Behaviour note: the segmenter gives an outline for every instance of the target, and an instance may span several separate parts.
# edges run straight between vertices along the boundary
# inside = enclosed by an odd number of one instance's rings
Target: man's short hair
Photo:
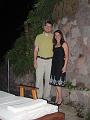
[[[45,21],[43,25],[44,27],[47,23],[53,25],[51,21],[49,20],[45,20]]]

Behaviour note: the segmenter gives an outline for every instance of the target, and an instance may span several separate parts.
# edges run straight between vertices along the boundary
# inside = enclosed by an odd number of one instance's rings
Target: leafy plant
[[[33,49],[30,47],[29,49],[27,45],[28,44],[30,43],[27,43],[25,36],[21,36],[21,37],[17,39],[15,44],[15,48],[14,48],[8,52],[7,57],[7,59],[8,57],[10,61],[10,65],[13,65],[14,73],[15,71],[16,76],[21,76],[31,69],[32,71],[33,67],[32,65],[33,63],[32,64],[33,58]]]
[[[69,89],[69,90],[77,88],[75,87],[77,86],[73,86],[72,83],[73,82],[68,81],[67,80],[66,85],[65,87]]]
[[[86,116],[86,119],[84,120],[90,120],[90,112],[88,112]]]

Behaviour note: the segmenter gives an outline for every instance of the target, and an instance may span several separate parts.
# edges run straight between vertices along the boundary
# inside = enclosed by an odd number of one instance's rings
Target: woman
[[[56,99],[55,104],[60,105],[62,102],[62,88],[61,90],[62,86],[66,85],[65,84],[66,75],[66,71],[68,59],[69,50],[68,45],[65,41],[62,33],[60,30],[56,30],[54,33],[53,40],[54,45],[53,50],[53,54],[52,65],[50,79],[50,84],[56,86]]]

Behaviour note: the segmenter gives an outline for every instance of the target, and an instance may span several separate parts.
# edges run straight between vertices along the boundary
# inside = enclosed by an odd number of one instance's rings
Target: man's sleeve
[[[35,47],[38,47],[38,35],[35,40]]]

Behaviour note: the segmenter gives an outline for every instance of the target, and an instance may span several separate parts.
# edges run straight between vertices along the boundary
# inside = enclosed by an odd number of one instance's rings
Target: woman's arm
[[[64,45],[62,47],[64,48],[65,56],[65,61],[64,65],[62,69],[63,72],[66,72],[67,66],[69,55],[69,48],[67,43],[66,42],[62,44]]]

